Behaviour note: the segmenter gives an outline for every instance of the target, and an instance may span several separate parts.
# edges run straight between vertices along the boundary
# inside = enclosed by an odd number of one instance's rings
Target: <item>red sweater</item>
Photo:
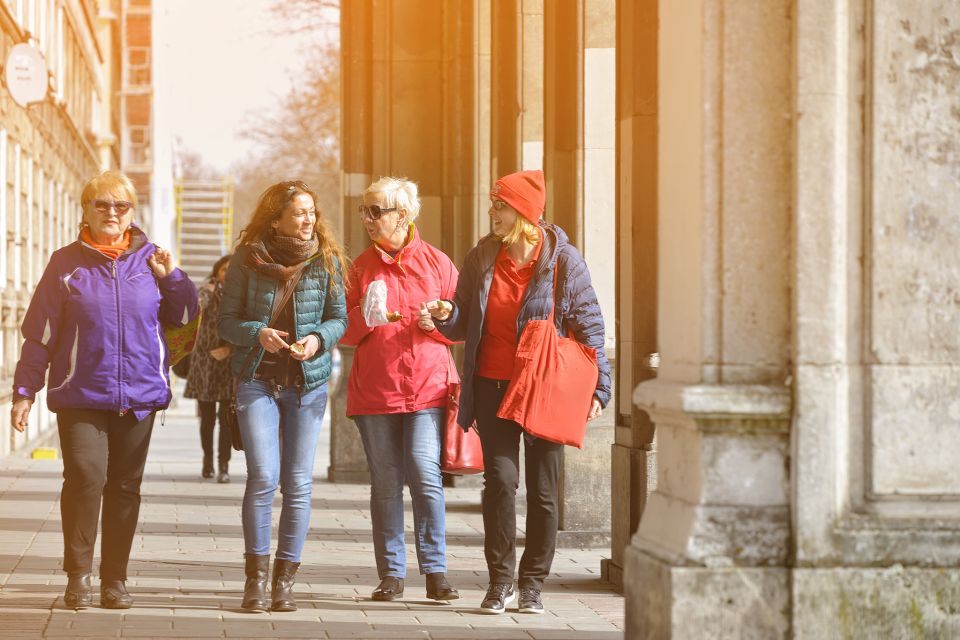
[[[373,244],[354,261],[349,276],[349,287],[347,291],[348,326],[340,344],[356,347],[348,384],[346,412],[348,416],[382,414],[407,413],[427,408],[445,407],[447,403],[448,340],[436,330],[425,332],[417,324],[418,313],[422,303],[438,299],[453,299],[459,273],[447,255],[422,240],[414,226],[411,239],[394,258]],[[399,311],[403,316],[401,320],[373,328],[367,325],[361,312],[360,303],[368,285],[377,279],[385,281],[387,292],[387,312]]]
[[[501,248],[496,260],[485,312],[483,332],[478,349],[476,375],[487,378],[502,380],[511,380],[518,343],[517,328],[517,320],[524,295],[533,276],[536,263],[540,255],[543,241],[537,243],[532,259],[519,269],[515,262],[507,255],[505,245]]]

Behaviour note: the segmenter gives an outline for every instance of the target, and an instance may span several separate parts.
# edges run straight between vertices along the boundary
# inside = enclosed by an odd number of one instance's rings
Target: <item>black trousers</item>
[[[138,422],[132,412],[121,416],[109,411],[79,410],[61,410],[56,414],[64,465],[64,480],[61,497],[61,515],[64,540],[64,570],[71,575],[92,573],[93,556],[102,506],[102,530],[100,580],[126,580],[127,565],[138,520],[141,499],[140,490],[155,413]]]
[[[198,401],[200,416],[200,432],[201,444],[205,460],[213,460],[213,439],[214,431],[219,416],[218,461],[220,468],[224,467],[229,463],[232,453],[232,434],[229,429],[224,428],[225,421],[223,416],[229,408],[229,401],[219,401],[219,412],[216,401]]]
[[[516,559],[516,493],[519,486],[519,450],[521,439],[524,443],[525,479],[527,496],[526,545],[520,561],[518,579],[519,586],[540,588],[549,573],[555,553],[559,511],[558,498],[560,474],[563,458],[563,445],[539,439],[528,440],[517,423],[498,418],[496,414],[507,388],[507,382],[476,377],[474,382],[476,417],[484,459],[484,486],[482,494],[482,509],[484,525],[484,550],[491,584],[513,582]]]

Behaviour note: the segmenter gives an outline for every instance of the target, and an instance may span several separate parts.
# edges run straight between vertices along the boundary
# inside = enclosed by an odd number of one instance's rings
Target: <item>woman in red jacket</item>
[[[380,583],[371,596],[375,600],[393,600],[403,595],[406,564],[403,498],[404,480],[409,485],[413,503],[416,549],[421,574],[426,574],[426,597],[445,601],[459,598],[458,592],[446,581],[445,532],[445,504],[440,471],[441,427],[445,420],[447,400],[447,370],[453,364],[448,352],[449,341],[438,332],[429,318],[418,320],[421,301],[453,298],[459,274],[449,257],[421,239],[414,223],[420,209],[416,183],[386,176],[369,186],[363,194],[359,213],[373,244],[354,261],[347,290],[348,328],[340,343],[356,347],[348,385],[347,413],[358,425],[371,475],[371,513],[376,560]]]

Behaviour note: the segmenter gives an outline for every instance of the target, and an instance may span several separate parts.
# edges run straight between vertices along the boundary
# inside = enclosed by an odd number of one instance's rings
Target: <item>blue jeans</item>
[[[269,555],[273,498],[279,482],[282,498],[276,558],[299,563],[309,525],[314,459],[328,394],[327,384],[302,395],[299,404],[296,389],[284,389],[275,397],[272,384],[256,380],[240,383],[237,395],[237,414],[243,440],[247,466],[247,479],[242,508],[242,522],[246,554]]]
[[[403,490],[405,481],[409,485],[412,498],[416,549],[421,574],[446,572],[445,543],[445,503],[440,470],[440,430],[445,417],[446,408],[433,408],[410,413],[354,416],[362,439],[371,475],[371,513],[374,545],[379,579],[391,576],[404,579],[406,572],[406,548],[404,542],[404,521]]]

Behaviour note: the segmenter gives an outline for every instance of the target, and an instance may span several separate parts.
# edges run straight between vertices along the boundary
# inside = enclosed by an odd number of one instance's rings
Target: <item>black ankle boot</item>
[[[91,574],[83,574],[69,575],[67,584],[64,595],[64,602],[66,607],[72,609],[77,610],[86,608],[92,605]]]
[[[205,454],[203,458],[202,475],[203,478],[214,478],[214,470],[213,466],[212,455]]]
[[[439,601],[446,601],[459,599],[459,592],[449,584],[443,572],[431,573],[426,575],[426,594],[427,598]]]
[[[100,604],[102,608],[111,609],[130,609],[133,603],[133,597],[126,591],[124,580],[101,580]]]
[[[244,554],[246,579],[241,607],[244,611],[255,612],[266,612],[268,608],[266,592],[269,572],[269,555]]]
[[[292,592],[294,577],[301,563],[279,559],[275,559],[272,586],[272,605],[271,610],[277,612],[289,612],[297,610],[297,605]]]

